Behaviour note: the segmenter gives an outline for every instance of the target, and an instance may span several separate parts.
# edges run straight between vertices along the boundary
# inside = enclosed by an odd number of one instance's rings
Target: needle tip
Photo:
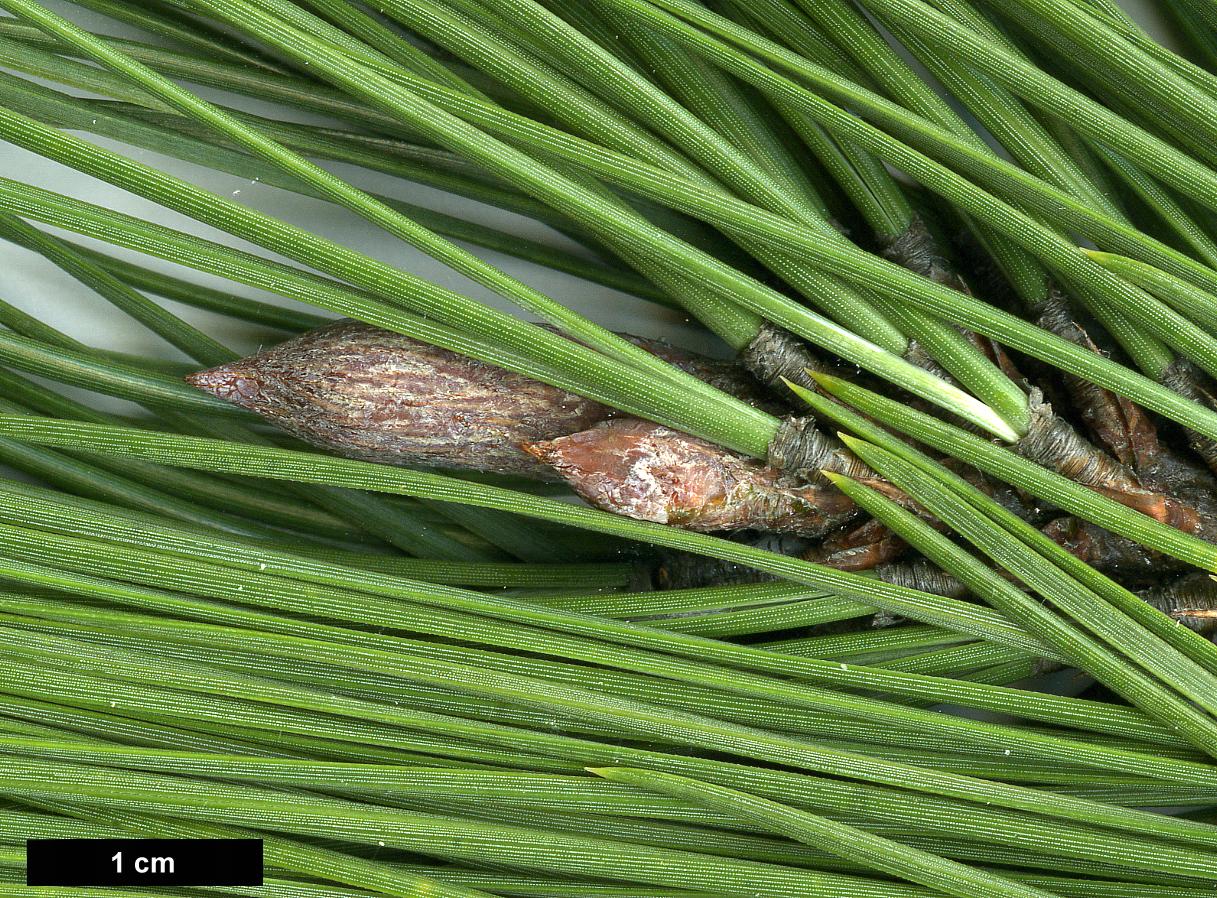
[[[840,487],[843,482],[850,482],[851,478],[836,472],[825,469],[820,469],[820,475],[836,486]]]

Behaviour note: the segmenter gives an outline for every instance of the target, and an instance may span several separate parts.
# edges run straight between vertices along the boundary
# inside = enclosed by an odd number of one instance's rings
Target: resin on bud
[[[526,444],[525,449],[537,459],[551,466],[581,497],[598,508],[635,518],[700,531],[715,531],[749,529],[813,536],[823,534],[856,513],[854,504],[832,486],[810,483],[699,439],[649,422],[625,418],[607,421],[585,431],[560,438]]]

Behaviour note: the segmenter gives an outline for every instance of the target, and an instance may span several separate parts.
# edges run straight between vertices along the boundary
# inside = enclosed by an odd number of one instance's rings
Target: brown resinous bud
[[[468,469],[494,473],[551,476],[553,471],[519,448],[525,443],[547,440],[584,430],[614,414],[611,408],[516,373],[364,323],[346,320],[329,324],[247,358],[189,376],[192,385],[256,413],[303,440],[346,457],[394,465]],[[760,387],[733,363],[703,357],[655,340],[625,336],[636,345],[724,391],[757,405],[763,402]]]
[[[604,422],[581,433],[526,445],[527,452],[554,468],[582,498],[599,508],[638,519],[703,531],[750,529],[814,536],[829,531],[857,512],[852,502],[828,483],[812,483],[762,463],[735,454],[702,440],[650,422],[623,418]]]
[[[857,477],[870,473],[835,439],[817,431],[809,418],[786,419],[771,447],[771,456],[781,467],[771,467],[678,432],[634,419],[612,419],[612,409],[521,375],[363,323],[340,320],[247,358],[190,376],[191,384],[254,412],[305,441],[347,457],[387,464],[466,469],[495,473],[561,477],[594,505],[625,515],[700,530],[758,529],[818,536],[840,525],[856,512],[852,503],[815,474],[822,468]],[[749,402],[761,402],[754,385],[735,365],[686,353],[660,342],[630,337],[638,346]]]
[[[360,322],[339,320],[247,358],[192,375],[186,379],[195,386],[256,413],[303,440],[346,457],[388,464],[468,469],[500,473],[537,475],[545,470],[518,448],[521,443],[579,431],[605,418],[609,412],[603,405],[500,368]]]

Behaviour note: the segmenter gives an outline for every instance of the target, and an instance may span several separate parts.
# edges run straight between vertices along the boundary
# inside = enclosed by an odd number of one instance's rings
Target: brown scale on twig
[[[1217,483],[1161,442],[1156,425],[1140,406],[1088,381],[1059,371],[1063,392],[1053,398],[1070,404],[1088,431],[1122,469],[1100,460],[1082,461],[1088,449],[1073,455],[1071,465],[1104,472],[1107,481],[1100,484],[1100,491],[1119,485],[1108,496],[1189,531],[1206,536],[1213,528]],[[1177,562],[1094,525],[1064,517],[1048,525],[1044,531],[1092,565],[1111,572],[1142,573],[1158,568],[1178,568]],[[1044,301],[1030,311],[1038,327],[1098,354],[1104,353],[1073,312],[1066,294],[1051,284]],[[1217,409],[1217,400],[1207,388],[1204,377],[1188,362],[1178,361],[1162,377],[1163,384],[1201,404]],[[966,234],[960,242],[984,278],[988,292],[1014,298],[988,256]],[[1190,444],[1210,468],[1217,471],[1217,442],[1189,432]],[[998,362],[1014,378],[1016,369],[1006,367],[1009,360],[1003,351]],[[1083,448],[1071,439],[1075,450]]]
[[[816,536],[834,528],[857,511],[852,502],[828,484],[810,484],[783,471],[751,460],[699,439],[650,422],[620,417],[573,435],[523,445],[528,453],[551,467],[585,500],[597,507],[630,517],[700,531],[752,529]]]
[[[1161,382],[1166,386],[1196,403],[1210,409],[1217,410],[1217,395],[1209,378],[1189,361],[1180,359],[1170,366],[1161,378]],[[1186,431],[1189,444],[1212,472],[1217,473],[1217,442],[1194,431]]]
[[[1044,534],[1079,559],[1109,575],[1117,575],[1130,580],[1143,580],[1166,571],[1176,571],[1184,567],[1180,562],[1151,550],[1131,540],[1075,517],[1066,516],[1056,519],[1041,529]]]
[[[878,522],[871,519],[856,527],[847,527],[819,542],[786,534],[767,533],[742,535],[745,543],[753,547],[809,561],[839,570],[857,572],[881,569],[905,553],[907,545]],[[654,577],[656,587],[665,590],[719,585],[767,582],[777,579],[745,565],[683,553],[665,553],[656,567]]]
[[[869,519],[856,523],[848,523],[834,532],[829,533],[819,542],[762,537],[756,545],[840,570],[858,572],[876,569],[895,563],[908,549],[908,545],[877,519]],[[688,586],[730,582],[758,582],[769,579],[745,567],[681,554],[667,557],[659,568],[659,582],[662,588],[678,588],[677,584]],[[1044,510],[1030,504],[1014,489],[990,479],[975,469],[948,458],[943,463],[1019,518],[1030,523],[1040,523],[1045,517]],[[937,528],[942,529],[942,524],[901,491],[869,472],[855,475],[858,480],[876,490]]]
[[[1208,539],[1217,535],[1217,483],[1210,471],[1189,461],[1162,442],[1156,424],[1140,406],[1083,380],[1066,376],[1065,382],[1091,432],[1121,463],[1133,471],[1139,484],[1167,501],[1148,500],[1149,507],[1126,502],[1163,522]],[[1109,568],[1132,571],[1153,566],[1176,567],[1177,563],[1094,526],[1073,523],[1057,525],[1083,557]],[[1096,352],[1101,352],[1082,327],[1072,320],[1062,298],[1057,295],[1041,314],[1041,326]],[[1175,363],[1173,384],[1170,375],[1163,382],[1187,396],[1200,403],[1213,398],[1202,393],[1198,378],[1188,363]],[[1217,461],[1217,448],[1206,438],[1191,434],[1193,448],[1210,463]]]
[[[1029,399],[1031,418],[1028,433],[1014,446],[1021,455],[1068,478],[1165,523],[1187,530],[1196,526],[1194,511],[1172,497],[1147,488],[1130,466],[1157,445],[1150,422],[1132,404],[1080,378],[1063,375],[1067,391],[1090,431],[1099,435],[1112,455],[1086,440],[1071,423],[1059,416],[1038,388],[1032,388]],[[1083,329],[1071,320],[1063,297],[1053,290],[1039,321],[1039,325],[1098,353],[1097,348]],[[1017,382],[1026,380],[1004,349],[988,340],[982,343],[1002,371]]]
[[[1095,384],[1063,372],[1061,378],[1066,387],[1072,406],[1095,439],[1122,464],[1136,468],[1152,449],[1150,443],[1157,444],[1153,424],[1137,405]],[[1075,319],[1064,296],[1054,289],[1041,308],[1036,324],[1040,327],[1099,355],[1103,354],[1090,335]]]
[[[1193,510],[1170,496],[1145,488],[1131,469],[1084,439],[1069,422],[1057,415],[1038,389],[1032,389],[1030,399],[1032,416],[1029,431],[1014,447],[1025,457],[1161,521],[1191,532],[1199,526]],[[969,294],[970,288],[949,259],[937,250],[936,241],[926,225],[919,219],[884,251],[888,257],[938,283]],[[1098,429],[1122,450],[1139,434],[1121,429],[1123,411],[1116,398],[1076,378],[1066,378],[1071,394],[1092,429]],[[1040,311],[1038,325],[1058,335],[1094,349],[1087,335],[1072,319],[1064,296],[1053,288]],[[965,331],[968,337],[1014,382],[1026,382],[1026,378],[999,344]]]
[[[664,552],[653,572],[653,584],[657,589],[670,590],[722,585],[738,585],[773,581],[777,578],[743,564],[681,552]],[[790,534],[766,533],[760,534],[740,533],[731,538],[750,547],[792,557],[801,557],[816,545],[812,540]]]
[[[868,476],[869,472],[836,438],[819,431],[811,416],[786,421],[769,449],[769,464],[814,481],[821,471],[829,471],[850,477]],[[827,372],[831,367],[800,339],[767,322],[739,356],[739,363],[760,381],[780,394],[786,395],[784,380],[814,391],[819,387],[806,372]],[[942,253],[929,227],[922,218],[915,218],[909,228],[884,247],[884,257],[940,284],[971,295],[971,290],[955,264]],[[913,340],[904,358],[948,381],[951,377]],[[966,331],[961,331],[989,349],[989,343]]]
[[[907,543],[876,519],[869,519],[855,527],[848,527],[835,534],[831,534],[812,551],[805,554],[804,558],[842,571],[857,572],[871,570],[900,558],[908,549]]]
[[[1115,459],[1084,439],[1069,422],[1057,415],[1038,389],[1033,389],[1030,397],[1032,416],[1029,432],[1014,447],[1027,458],[1156,519],[1192,533],[1200,526],[1194,510],[1171,496],[1146,488],[1119,455]],[[1105,436],[1104,441],[1131,459],[1140,433],[1125,426],[1130,417],[1140,425],[1144,419],[1136,416],[1115,397],[1080,379],[1065,377],[1070,394],[1091,429]],[[938,251],[936,241],[926,224],[919,219],[884,251],[889,258],[939,283],[970,295],[970,289],[951,261]],[[1072,319],[1065,296],[1052,287],[1038,313],[1038,326],[1097,352],[1085,331]],[[967,334],[1015,383],[1027,380],[1001,346],[974,334]]]
[[[1198,536],[1215,535],[1214,499],[1217,483],[1194,489],[1186,488],[1198,478],[1182,475],[1182,464],[1172,461],[1173,454],[1160,444],[1153,424],[1139,407],[1081,378],[1063,374],[1065,393],[1089,430],[1113,455],[1108,455],[1083,438],[1070,423],[1056,415],[1040,390],[1032,390],[1032,428],[1014,448],[1026,457],[1161,522]],[[1112,571],[1138,571],[1155,564],[1171,565],[1154,552],[1087,523],[1065,518],[1046,527],[1050,536],[1095,566]],[[884,251],[888,258],[936,282],[970,294],[970,286],[938,248],[936,240],[924,222],[918,220]],[[1039,327],[1098,353],[1099,349],[1072,315],[1066,295],[1050,284],[1046,299],[1034,312]],[[999,344],[964,331],[1015,383],[1026,383],[1026,379]],[[1187,386],[1197,401],[1215,402],[1212,396],[1202,391],[1193,367],[1180,365],[1174,370],[1180,393]],[[1210,463],[1217,463],[1217,445],[1193,434],[1193,444]],[[870,558],[898,548],[893,541],[878,538]],[[869,557],[865,551],[854,547],[849,559]]]
[[[1156,573],[1183,570],[1186,566],[1174,559],[1151,550],[1132,540],[1071,516],[1062,516],[1043,524],[1040,531],[1079,559],[1106,573],[1143,581]],[[908,550],[907,544],[876,519],[868,519],[860,524],[843,528],[801,554],[804,559],[845,571],[858,572],[879,568],[896,563]],[[1015,501],[1001,503],[1030,524],[1044,519],[1044,511],[1022,503],[1013,491],[1006,491]],[[940,531],[945,527],[913,502],[901,501],[902,495],[888,495]],[[880,485],[869,481],[872,488]]]
[[[848,526],[835,534],[831,534],[817,547],[802,557],[839,569],[857,572],[893,563],[905,553],[908,545],[879,521],[871,519],[856,526]],[[1043,510],[1029,503],[1015,490],[954,459],[944,459],[941,463],[1020,519],[1033,524],[1044,519]],[[861,482],[880,492],[938,529],[943,529],[941,523],[903,493],[883,481],[859,478]]]
[[[1058,439],[1072,447],[1065,455],[1072,460],[1057,470],[1160,521],[1198,535],[1209,535],[1213,525],[1213,497],[1217,492],[1217,483],[1202,470],[1186,462],[1160,441],[1156,425],[1141,407],[1084,379],[1062,373],[1061,380],[1068,400],[1094,438],[1109,452],[1111,456],[1092,455],[1088,444],[1081,445],[1075,431],[1061,429],[1054,419],[1039,435],[1046,439]],[[1135,577],[1183,567],[1178,562],[1095,525],[1072,518],[1060,518],[1044,528],[1046,534],[1081,559],[1104,571]],[[1036,322],[1039,327],[1098,354],[1103,353],[1083,326],[1075,318],[1064,295],[1054,288],[1039,309]],[[1041,406],[1039,420],[1051,420]]]
[[[1199,532],[1202,524],[1198,511],[1189,504],[1174,497],[1145,487],[1133,471],[1088,442],[1067,422],[1055,414],[1050,406],[1034,392],[1031,401],[1032,419],[1029,432],[1015,447],[1023,456],[1072,480],[1163,523],[1191,533]]]
[[[1046,535],[1092,566],[1111,574],[1117,574],[1131,579],[1150,580],[1165,572],[1183,570],[1186,564],[1091,523],[1068,517],[1051,522],[1044,530]],[[1195,516],[1197,524],[1190,533],[1213,541],[1217,527],[1217,485],[1208,469],[1183,458],[1177,453],[1152,449],[1138,457],[1138,475],[1148,486],[1178,495]]]
[[[911,582],[903,571],[909,566],[898,561],[908,550],[907,544],[876,519],[869,519],[859,524],[848,524],[818,541],[781,534],[766,533],[740,536],[749,546],[809,561],[839,570],[854,572],[873,571],[882,579],[908,586]],[[744,565],[682,553],[669,553],[663,556],[655,571],[655,585],[663,590],[733,583],[766,582],[775,578]],[[978,472],[955,463],[962,473],[966,472],[968,479],[991,495],[1009,493],[999,500],[1011,511],[1027,521],[1041,516],[1039,510],[1025,506],[1013,491],[997,490]],[[873,476],[861,481],[916,514],[936,528],[942,529],[942,524],[894,486]],[[916,560],[908,564],[923,575],[924,582],[942,584],[943,574],[927,562]]]
[[[869,570],[894,561],[902,556],[908,548],[907,543],[877,519],[872,518],[855,525],[850,524],[829,535],[817,546],[802,555],[804,559],[845,571],[858,572]],[[921,517],[933,526],[940,528],[940,523],[927,513],[906,494],[889,483],[875,477],[857,478],[858,482],[878,492],[905,509]]]
[[[1160,443],[1154,424],[1137,405],[1080,378],[1062,375],[1066,391],[1085,424],[1108,451],[1101,449],[1084,438],[1072,424],[1056,414],[1039,389],[1033,388],[1030,395],[1031,421],[1029,431],[1015,447],[1023,456],[1120,503],[1185,532],[1203,534],[1208,528],[1205,516],[1192,499],[1209,491],[1187,492],[1177,477],[1154,476],[1175,465],[1169,458],[1172,454]],[[1097,354],[1101,352],[1082,327],[1073,320],[1063,295],[1053,289],[1039,316],[1038,325]],[[990,343],[995,361],[1012,379],[1024,379],[1002,348]]]

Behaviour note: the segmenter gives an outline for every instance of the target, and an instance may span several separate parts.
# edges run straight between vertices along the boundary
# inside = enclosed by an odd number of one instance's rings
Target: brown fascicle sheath
[[[1196,572],[1182,577],[1164,586],[1144,591],[1141,595],[1147,602],[1186,626],[1204,634],[1217,634],[1217,584],[1208,573]]]
[[[962,599],[969,595],[969,591],[963,583],[925,559],[918,559],[907,562],[885,565],[875,568],[875,576],[885,582],[932,594],[958,599]]]
[[[826,366],[803,341],[786,331],[767,322],[762,324],[755,336],[737,357],[738,364],[760,382],[779,395],[788,395],[783,382],[789,381],[809,389],[816,389],[816,384],[806,375],[808,370],[819,372],[826,370]]]
[[[1161,383],[1196,403],[1212,409],[1217,409],[1217,390],[1206,375],[1202,372],[1190,361],[1179,359],[1169,367],[1160,379]],[[1217,473],[1217,442],[1194,431],[1187,431],[1188,440],[1191,447],[1212,472]]]
[[[1065,374],[1062,379],[1073,407],[1095,440],[1121,463],[1134,469],[1150,449],[1149,442],[1157,443],[1152,433],[1153,424],[1138,406],[1086,380]],[[1036,323],[1044,329],[1100,355],[1101,351],[1088,332],[1075,320],[1065,297],[1054,291],[1042,308]]]
[[[1016,446],[1021,455],[1074,481],[1155,519],[1187,532],[1198,532],[1202,525],[1197,510],[1187,502],[1144,486],[1134,472],[1084,439],[1069,423],[1055,414],[1051,407],[1033,392],[1031,403],[1032,420],[1029,432]]]
[[[898,236],[888,241],[882,250],[882,256],[937,283],[959,291],[971,294],[971,289],[953,261],[946,257],[939,246],[939,242],[924,219],[917,215],[907,228]]]
[[[1148,419],[1117,397],[1077,378],[1065,377],[1066,390],[1091,432],[1116,453],[1114,458],[1082,437],[1070,422],[1057,415],[1038,388],[1032,387],[1030,398],[1031,418],[1028,433],[1013,447],[1025,457],[1155,519],[1189,533],[1202,534],[1207,524],[1200,510],[1166,484],[1151,485],[1143,482],[1131,465],[1158,446]],[[949,260],[938,252],[933,235],[922,221],[916,222],[884,251],[886,256],[934,281],[969,294],[971,289]],[[1053,285],[1049,285],[1045,299],[1033,310],[1038,326],[1095,352],[1099,351],[1087,333],[1074,319],[1067,297]],[[1027,381],[1000,346],[986,341],[977,342],[1015,383]]]

